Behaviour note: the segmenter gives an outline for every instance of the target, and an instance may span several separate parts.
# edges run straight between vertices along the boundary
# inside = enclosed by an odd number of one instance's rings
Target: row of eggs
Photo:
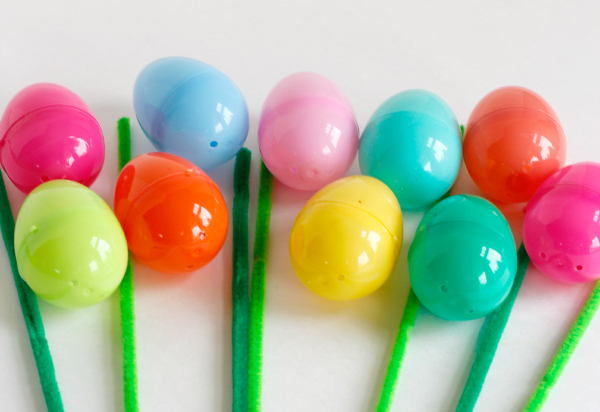
[[[360,138],[354,111],[342,92],[328,79],[312,73],[296,73],[281,80],[268,95],[260,117],[258,141],[264,163],[277,179],[294,189],[318,191],[298,215],[289,238],[290,258],[295,271],[309,289],[329,299],[347,300],[365,296],[380,287],[395,269],[402,243],[402,210],[427,210],[409,250],[409,274],[412,287],[423,304],[434,313],[448,319],[474,319],[485,315],[500,305],[510,291],[516,271],[515,246],[510,227],[498,209],[485,199],[469,195],[452,196],[439,202],[455,182],[463,158],[474,181],[487,196],[502,202],[528,202],[523,230],[524,244],[533,261],[544,273],[562,281],[582,282],[600,278],[598,230],[600,165],[587,163],[564,167],[567,143],[558,118],[546,101],[531,90],[509,86],[491,92],[480,101],[468,120],[464,140],[453,112],[441,98],[425,90],[409,90],[390,97],[374,112]],[[88,187],[99,174],[105,156],[102,130],[84,102],[67,88],[51,84],[37,84],[24,89],[11,100],[0,122],[0,160],[7,175],[16,186],[28,195],[18,215],[15,234],[18,268],[22,277],[40,297],[62,307],[83,307],[99,302],[115,291],[124,274],[128,247],[140,262],[165,273],[192,272],[210,261],[220,250],[227,235],[228,211],[218,186],[203,172],[230,160],[244,144],[248,130],[248,110],[242,93],[228,76],[206,64],[189,58],[164,58],[147,65],[138,76],[134,89],[134,108],[140,127],[160,152],[138,156],[124,167],[117,181],[113,211]],[[362,175],[343,178],[358,153]]]

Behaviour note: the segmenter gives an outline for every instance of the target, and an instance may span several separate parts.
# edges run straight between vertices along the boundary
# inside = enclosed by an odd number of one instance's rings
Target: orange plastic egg
[[[116,215],[124,230],[129,248],[138,260],[150,267],[164,273],[183,273],[193,271],[207,264],[218,254],[227,236],[228,224],[228,211],[222,195],[216,184],[199,168],[192,163],[178,156],[165,153],[149,153],[134,158],[121,171],[116,185],[114,205]]]
[[[541,96],[523,87],[510,86],[494,90],[484,97],[474,109],[467,123],[463,148],[463,154],[466,166],[473,180],[482,191],[494,199],[508,203],[516,203],[528,201],[543,181],[564,165],[566,156],[566,139],[558,117],[552,108]]]

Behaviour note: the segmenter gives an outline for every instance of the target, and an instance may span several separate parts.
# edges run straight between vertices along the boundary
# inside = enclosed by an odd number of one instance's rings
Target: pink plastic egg
[[[303,190],[317,190],[342,177],[349,169],[356,155],[358,146],[358,128],[353,110],[341,90],[325,77],[313,73],[303,72],[290,75],[279,82],[268,95],[262,110],[258,133],[258,141],[263,161],[272,174],[283,183],[293,188]]]
[[[73,92],[62,86],[49,83],[39,83],[24,88],[10,101],[0,121],[0,160],[3,168],[10,179],[22,192],[28,193],[40,184],[49,180],[64,179],[75,181],[89,186],[94,182],[102,167],[104,159],[104,140],[100,126],[85,103]]]
[[[543,274],[562,282],[579,283],[592,281],[600,278],[600,163],[586,162],[567,166],[550,176],[537,190],[526,208],[523,229],[523,242],[531,260]]]

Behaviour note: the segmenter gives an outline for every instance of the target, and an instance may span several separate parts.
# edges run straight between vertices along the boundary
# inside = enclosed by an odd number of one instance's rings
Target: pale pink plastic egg
[[[262,110],[258,133],[259,148],[265,165],[278,180],[293,188],[303,190],[317,190],[342,177],[348,171],[356,155],[358,146],[358,128],[354,113],[348,101],[339,88],[326,78],[314,73],[303,72],[290,75],[279,82],[268,95]]]

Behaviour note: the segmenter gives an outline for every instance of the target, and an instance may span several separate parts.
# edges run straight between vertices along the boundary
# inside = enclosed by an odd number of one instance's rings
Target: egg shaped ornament
[[[538,189],[526,207],[523,228],[523,242],[531,260],[542,273],[556,280],[567,283],[583,283],[600,279],[600,164],[592,162],[584,162],[567,166],[550,176]]]
[[[16,223],[14,243],[18,269],[22,278],[38,296],[56,306],[67,308],[83,308],[100,302],[112,294],[120,284],[126,270],[128,255],[126,240],[122,228],[109,206],[96,194],[88,188],[78,183],[66,180],[53,180],[40,185],[27,196],[19,212]]]
[[[60,85],[48,83],[39,83],[24,88],[9,102],[0,121],[0,161],[8,177],[18,189],[27,194],[43,182],[56,179],[67,179],[89,186],[94,182],[101,170],[105,155],[104,140],[101,128],[87,105],[72,91]]]
[[[194,271],[204,266],[218,254],[227,236],[228,224],[228,213],[226,204],[217,185],[199,168],[189,161],[175,155],[164,153],[147,153],[132,159],[122,170],[117,181],[114,203],[115,212],[124,230],[130,250],[138,260],[151,268],[164,273],[175,274]]]
[[[349,300],[359,298],[371,293],[380,287],[389,277],[396,265],[402,244],[402,216],[400,207],[392,191],[379,180],[366,176],[351,176],[336,181],[323,188],[312,197],[296,218],[290,235],[289,250],[292,265],[298,277],[311,291],[325,298],[336,300]]]
[[[470,195],[456,195],[443,200],[428,211],[420,223],[410,248],[408,256],[410,281],[414,292],[422,304],[435,315],[448,320],[469,320],[483,317],[495,310],[507,297],[513,284],[517,266],[517,258],[514,240],[508,223],[501,213],[493,204],[479,197]]]
[[[438,200],[449,191],[457,177],[461,162],[462,154],[461,149],[462,141],[460,128],[450,107],[439,96],[424,90],[407,90],[391,97],[382,104],[371,117],[361,136],[359,150],[359,162],[362,173],[379,179],[391,188],[398,200],[403,210],[422,210]]]
[[[353,110],[348,101],[340,89],[328,79],[315,73],[303,72],[290,75],[281,80],[270,92],[263,106],[258,131],[258,143],[264,163],[273,175],[280,181],[286,185],[299,190],[315,191],[340,178],[348,171],[356,156],[358,144],[358,128]]]
[[[474,182],[487,196],[506,203],[518,203],[528,201],[540,185],[551,175],[564,165],[566,157],[566,140],[560,121],[551,106],[540,96],[534,92],[522,87],[510,86],[493,90],[479,102],[471,114],[466,127],[463,151],[465,164]]]
[[[246,102],[240,90],[228,76],[210,65],[190,58],[178,57],[167,57],[155,61],[147,65],[137,77],[134,88],[134,107],[136,116],[144,133],[158,150],[178,155],[192,162],[204,170],[209,170],[226,162],[235,156],[246,140],[249,124],[248,112]]]

